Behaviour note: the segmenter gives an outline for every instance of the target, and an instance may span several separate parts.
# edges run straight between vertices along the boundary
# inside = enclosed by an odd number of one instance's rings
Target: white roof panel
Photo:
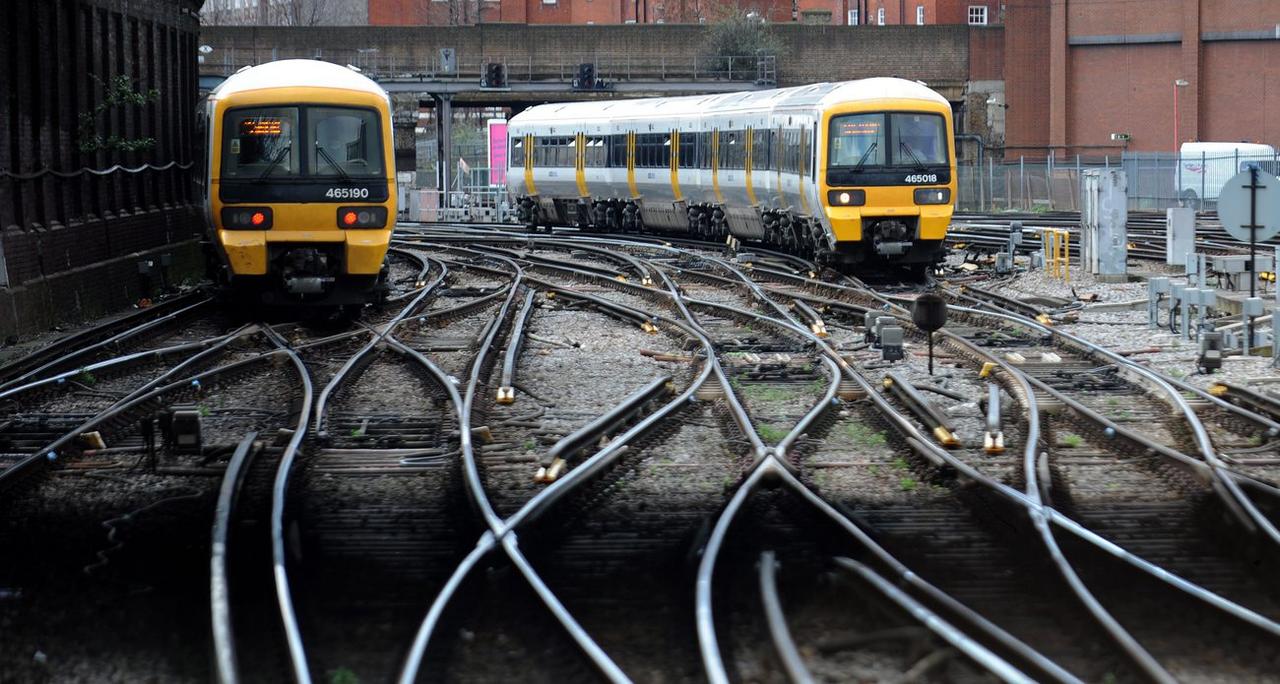
[[[290,87],[324,87],[360,91],[386,96],[386,92],[375,82],[350,68],[318,60],[291,59],[271,62],[241,70],[228,78],[210,94],[215,98],[224,97],[231,94],[255,90]]]

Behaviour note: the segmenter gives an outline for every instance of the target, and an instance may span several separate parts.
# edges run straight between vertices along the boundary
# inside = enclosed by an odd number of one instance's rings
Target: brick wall
[[[92,275],[96,266],[132,253],[189,240],[197,224],[188,166],[193,158],[198,0],[47,0],[0,3],[0,66],[4,91],[0,99],[0,245],[3,249],[5,297],[74,270]],[[158,98],[147,105],[113,106],[93,117],[84,131],[80,117],[104,101],[107,83],[123,75],[134,92],[158,91]],[[84,149],[93,135],[134,141],[153,139],[151,149],[132,151]],[[15,319],[15,308],[0,309],[0,330],[16,330],[31,322]],[[131,173],[108,170],[117,166],[133,168],[147,165],[164,168]]]
[[[1049,62],[1047,50],[1050,21],[1049,0],[1044,1],[1011,3],[1005,11],[1004,61],[1017,67],[1005,70],[1006,104],[1006,154],[1013,157],[1023,154],[1042,154],[1049,143]]]

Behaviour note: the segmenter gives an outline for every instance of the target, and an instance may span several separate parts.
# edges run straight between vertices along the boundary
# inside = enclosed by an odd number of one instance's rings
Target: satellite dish
[[[214,48],[212,46],[205,44],[207,45],[200,45],[198,48],[198,52],[202,54],[207,55],[213,52]]]

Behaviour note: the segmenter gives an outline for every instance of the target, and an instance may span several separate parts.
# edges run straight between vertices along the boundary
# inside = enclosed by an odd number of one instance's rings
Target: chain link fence
[[[1280,175],[1280,157],[1276,154],[1225,154],[1126,153],[1119,156],[1022,159],[999,161],[990,158],[981,166],[972,161],[959,163],[957,209],[964,211],[1079,211],[1081,177],[1084,170],[1094,168],[1121,168],[1127,173],[1128,207],[1132,211],[1162,211],[1168,207],[1188,206],[1198,209],[1214,209],[1220,189],[1235,173],[1253,166],[1273,175]]]

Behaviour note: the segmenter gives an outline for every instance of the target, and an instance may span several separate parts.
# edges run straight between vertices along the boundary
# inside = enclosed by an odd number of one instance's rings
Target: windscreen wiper
[[[265,180],[271,173],[280,163],[291,148],[291,144],[288,144],[283,147],[258,178],[258,180]]]
[[[351,177],[318,142],[316,145],[316,149],[324,158],[332,168],[336,170],[341,178],[345,182],[351,182]]]
[[[860,172],[871,154],[878,146],[878,141],[873,141],[872,143],[862,155],[854,166],[851,172]]]
[[[909,144],[905,141],[900,141],[900,148],[906,152],[916,164],[916,169],[922,172],[926,172],[928,170],[926,166],[918,156],[914,152]]]

